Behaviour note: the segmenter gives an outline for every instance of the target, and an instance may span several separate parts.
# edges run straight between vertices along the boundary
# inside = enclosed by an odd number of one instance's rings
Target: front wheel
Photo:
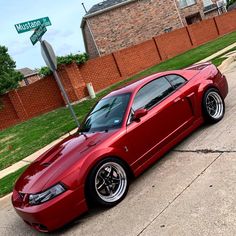
[[[127,193],[129,185],[128,177],[128,173],[127,169],[123,163],[123,162],[116,158],[106,158],[97,164],[93,169],[88,179],[87,186],[87,193],[91,201],[107,207],[111,207],[114,206],[124,199]]]
[[[203,114],[206,121],[210,123],[215,123],[219,121],[223,118],[225,111],[225,104],[223,99],[217,90],[213,88],[210,89],[205,92],[202,103],[203,109]]]

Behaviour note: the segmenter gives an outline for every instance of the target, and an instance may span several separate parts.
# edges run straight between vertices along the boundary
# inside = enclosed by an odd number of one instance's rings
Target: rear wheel
[[[124,199],[127,193],[129,185],[128,177],[128,173],[127,169],[123,163],[123,162],[116,158],[106,158],[97,164],[93,169],[88,179],[87,186],[87,193],[90,199],[93,203],[97,203],[104,206],[109,207],[114,206]]]
[[[213,88],[212,88],[208,90],[207,90],[205,94],[204,94],[202,106],[203,106],[203,114],[206,121],[210,123],[215,123],[219,121],[223,118],[225,111],[225,104],[223,99],[217,90]]]

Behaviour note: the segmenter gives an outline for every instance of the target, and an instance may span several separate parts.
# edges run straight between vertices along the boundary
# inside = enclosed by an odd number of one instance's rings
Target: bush
[[[231,5],[236,2],[236,0],[227,0],[227,8]]]
[[[57,64],[60,65],[71,64],[72,62],[76,62],[78,65],[81,64],[85,63],[88,59],[88,55],[85,53],[81,54],[70,54],[66,56],[63,56],[57,57]],[[52,74],[51,70],[47,67],[43,67],[39,69],[39,74],[42,76],[46,76]]]
[[[48,75],[52,74],[51,70],[46,66],[45,67],[41,67],[39,70],[39,75],[43,77]]]

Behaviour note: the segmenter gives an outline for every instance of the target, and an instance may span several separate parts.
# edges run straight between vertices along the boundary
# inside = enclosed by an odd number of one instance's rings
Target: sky
[[[45,65],[41,55],[40,46],[38,42],[34,47],[30,41],[30,37],[34,31],[18,34],[14,25],[20,23],[48,16],[52,24],[53,25],[47,27],[47,31],[43,37],[46,40],[52,45],[57,56],[63,56],[72,53],[84,52],[85,50],[80,26],[82,18],[85,13],[81,3],[83,2],[88,11],[95,3],[103,2],[100,0],[72,0],[68,1],[64,0],[58,0],[54,1],[50,0],[42,0],[38,1],[28,0],[0,0],[0,45],[8,47],[8,52],[16,64],[17,69],[28,67],[32,69],[39,68]]]

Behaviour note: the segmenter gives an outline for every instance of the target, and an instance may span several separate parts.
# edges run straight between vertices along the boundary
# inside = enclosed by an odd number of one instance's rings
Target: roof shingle
[[[104,1],[94,5],[87,13],[86,15],[88,15],[99,11],[104,10],[108,8],[116,5],[121,3],[129,1],[130,0],[107,0],[105,1]]]
[[[24,75],[24,77],[30,76],[36,74],[38,74],[37,70],[33,70],[29,68],[25,67],[27,68],[18,69],[17,71],[18,71]]]

